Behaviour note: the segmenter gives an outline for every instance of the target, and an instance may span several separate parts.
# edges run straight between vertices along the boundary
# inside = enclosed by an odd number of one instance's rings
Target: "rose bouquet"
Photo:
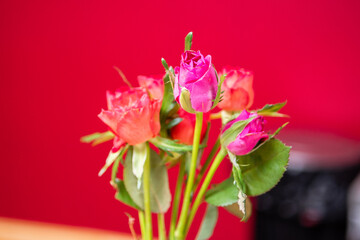
[[[272,134],[264,131],[265,116],[280,117],[287,116],[278,112],[286,103],[266,105],[261,109],[249,110],[253,102],[254,94],[252,84],[254,74],[241,68],[226,67],[217,74],[210,55],[204,56],[198,51],[191,50],[192,32],[185,37],[185,50],[181,57],[180,66],[172,68],[162,59],[165,72],[163,77],[138,76],[139,87],[132,87],[120,70],[117,69],[128,86],[120,88],[113,93],[107,91],[107,110],[102,110],[98,116],[108,127],[110,131],[83,136],[82,141],[95,145],[112,140],[113,146],[109,153],[104,166],[99,173],[100,177],[112,164],[111,183],[116,192],[115,198],[125,204],[138,210],[142,240],[149,240],[153,238],[152,214],[157,214],[159,239],[185,239],[200,205],[206,202],[207,208],[196,239],[209,239],[217,222],[218,207],[223,207],[243,221],[247,220],[251,213],[251,203],[247,196],[255,196],[265,193],[275,186],[282,176],[287,166],[290,148],[275,138],[277,134],[285,124]],[[217,184],[210,186],[211,180],[222,161],[228,158],[232,165],[232,172],[227,180]],[[212,122],[221,119],[222,127],[214,146],[208,146],[209,130]],[[174,194],[170,193],[167,169],[178,166],[178,175]],[[169,212],[171,216],[168,232],[165,228],[164,214]],[[139,239],[133,227],[133,221],[129,222],[134,239]],[[206,147],[212,147],[210,152],[202,161],[202,156]],[[118,171],[123,171],[122,180],[118,176]],[[220,110],[215,113],[215,106]]]

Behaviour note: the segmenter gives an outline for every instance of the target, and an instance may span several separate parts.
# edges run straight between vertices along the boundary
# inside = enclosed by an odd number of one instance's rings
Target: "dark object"
[[[309,240],[313,239],[320,240],[345,239],[347,226],[347,197],[349,186],[360,171],[360,149],[357,143],[334,136],[302,131],[300,132],[286,132],[280,138],[286,143],[293,146],[290,156],[289,168],[284,177],[275,188],[257,199],[256,216],[256,239],[260,240],[277,239],[275,240],[304,239]]]

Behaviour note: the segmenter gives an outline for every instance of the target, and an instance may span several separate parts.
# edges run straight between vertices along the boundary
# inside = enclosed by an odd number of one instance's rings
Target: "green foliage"
[[[185,38],[185,51],[190,50],[192,45],[192,43],[193,33],[191,32],[189,32]]]
[[[189,151],[192,151],[192,145],[187,145],[178,143],[170,139],[158,136],[154,138],[149,141],[157,147],[165,151],[175,152],[182,153]]]
[[[230,205],[228,205],[224,207],[227,211],[235,216],[236,216],[242,220],[240,221],[247,221],[251,215],[252,213],[252,205],[250,200],[248,199],[250,198],[246,198],[245,209],[245,217],[244,214],[242,211],[240,211],[238,203],[234,203]]]
[[[151,150],[150,155],[151,170],[150,171],[150,197],[151,211],[155,213],[163,213],[167,211],[170,206],[171,197],[168,180],[167,170],[163,162],[155,151]],[[143,184],[141,184],[140,188],[137,188],[137,179],[132,170],[133,149],[129,148],[125,161],[124,166],[124,182],[126,189],[133,200],[140,209],[144,209],[144,199]]]
[[[233,176],[231,176],[219,184],[215,185],[214,187],[207,191],[205,197],[205,201],[210,204],[223,207],[228,211],[234,215],[239,217],[243,221],[247,221],[251,214],[251,202],[247,197],[245,200],[245,207],[245,214],[240,210],[239,205],[239,197],[240,191],[236,185],[235,185]]]
[[[176,118],[175,118],[169,121],[166,125],[166,129],[170,129],[174,127],[180,123],[183,119],[183,118],[178,117]]]
[[[270,190],[278,183],[286,169],[288,163],[290,148],[282,143],[281,141],[274,138],[271,138],[253,151],[246,155],[236,157],[237,161],[241,168],[242,174],[242,178],[245,184],[245,193],[250,196],[256,196],[264,193]]]
[[[160,119],[161,129],[160,133],[162,137],[167,137],[167,131],[169,127],[167,121],[171,116],[173,114],[178,110],[178,104],[175,102],[173,94],[172,86],[170,80],[169,73],[167,73],[164,78],[164,94],[162,104],[160,111]]]
[[[256,111],[259,113],[260,112],[278,112],[281,108],[285,106],[287,102],[285,100],[285,102],[273,104],[267,104],[261,109]]]
[[[278,113],[279,110],[285,106],[287,102],[285,100],[285,102],[274,104],[267,104],[261,109],[257,110],[257,113],[260,115],[264,116],[279,117],[287,117],[289,116],[284,114]]]
[[[124,182],[124,181],[117,178],[116,177],[115,182],[117,190],[117,191],[115,195],[115,199],[116,199],[125,204],[136,209],[140,209],[137,204],[133,201],[125,187]]]
[[[238,201],[238,197],[239,189],[234,185],[234,181],[233,177],[231,177],[226,180],[222,182],[219,184],[217,184],[212,188],[206,192],[205,199],[206,202],[212,205],[224,207],[232,204],[237,202]]]
[[[110,131],[105,131],[107,132],[100,133],[98,132],[81,137],[80,141],[84,143],[92,143],[92,146],[96,146],[97,145],[105,142],[108,141],[112,140],[114,138],[114,134]]]
[[[197,235],[196,240],[205,240],[210,239],[210,238],[212,235],[218,219],[218,208],[215,206],[208,204],[207,207],[204,218],[203,218],[199,231]]]

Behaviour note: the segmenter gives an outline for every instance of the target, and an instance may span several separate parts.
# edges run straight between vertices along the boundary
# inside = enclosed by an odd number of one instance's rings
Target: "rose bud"
[[[160,129],[159,115],[163,91],[163,86],[156,79],[149,78],[140,80],[139,83],[145,87],[134,88],[126,90],[122,89],[118,90],[113,94],[108,91],[107,96],[108,110],[102,110],[98,116],[104,123],[110,127],[111,131],[115,134],[114,145],[114,150],[118,149],[122,144],[127,143],[131,145],[142,143],[154,137],[159,133]]]
[[[253,103],[254,98],[253,83],[253,75],[251,72],[247,71],[242,68],[224,68],[219,75],[221,76],[226,74],[226,77],[221,87],[223,93],[223,97],[221,102],[217,106],[222,109],[228,111],[241,111],[250,108]]]
[[[194,131],[196,119],[194,114],[191,114],[187,112],[180,108],[178,112],[179,117],[183,119],[182,121],[171,129],[171,135],[173,139],[177,140],[181,143],[189,145],[193,144]],[[202,130],[201,132],[200,143],[204,137],[206,133],[207,127],[207,123],[209,120],[210,114],[205,113],[203,117]]]
[[[222,142],[227,148],[230,152],[236,155],[244,155],[248,153],[256,146],[258,142],[268,139],[269,136],[263,130],[264,118],[255,113],[250,113],[245,110],[243,110],[239,116],[235,119],[227,123],[224,128],[222,132]],[[238,127],[241,125],[241,121],[248,122],[244,128]]]
[[[180,67],[176,67],[175,70],[174,96],[176,100],[182,107],[186,111],[191,113],[200,112],[208,112],[216,105],[215,101],[218,90],[218,81],[215,70],[211,62],[211,56],[207,55],[205,58],[199,51],[195,52],[190,50],[191,51],[186,51],[182,54],[181,59]]]

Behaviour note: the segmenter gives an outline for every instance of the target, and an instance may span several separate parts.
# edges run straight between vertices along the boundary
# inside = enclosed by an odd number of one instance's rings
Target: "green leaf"
[[[231,177],[227,179],[219,184],[216,185],[206,192],[205,199],[206,202],[215,206],[227,206],[237,202],[238,200],[238,196],[239,190],[234,184],[234,180],[232,176]]]
[[[193,33],[191,32],[189,32],[185,38],[185,51],[190,50],[192,45],[192,43]]]
[[[116,187],[117,187],[117,191],[115,195],[115,199],[116,199],[125,204],[136,209],[140,209],[137,204],[133,201],[125,187],[124,183],[125,182],[117,178],[115,181]]]
[[[156,152],[150,149],[150,161],[151,165],[150,176],[150,197],[151,211],[155,213],[164,213],[170,208],[171,197],[168,180],[167,169],[162,160]],[[144,209],[144,202],[143,183],[138,190],[137,185],[137,179],[132,170],[133,149],[130,147],[127,154],[124,165],[124,182],[126,189],[133,200],[139,208]]]
[[[285,100],[285,102],[274,104],[267,104],[261,109],[257,110],[257,113],[260,115],[264,116],[279,117],[289,117],[288,115],[284,114],[278,113],[279,110],[285,106],[287,102]]]
[[[137,179],[137,188],[139,189],[141,185],[142,176],[144,168],[144,164],[147,158],[147,147],[146,143],[142,143],[133,146],[132,161],[132,170]]]
[[[180,117],[176,118],[175,118],[170,121],[168,121],[170,122],[166,124],[166,129],[170,129],[179,124],[183,119],[184,118],[178,118]]]
[[[234,179],[232,175],[230,177],[219,184],[215,185],[214,187],[207,191],[205,197],[205,201],[210,204],[223,207],[231,213],[239,217],[242,221],[246,221],[250,217],[251,213],[251,204],[250,200],[246,197],[245,208],[245,214],[240,210],[238,200],[239,202],[239,195],[240,191],[234,183]]]
[[[245,128],[247,124],[251,122],[255,117],[251,117],[247,119],[235,122],[232,126],[223,133],[221,135],[220,141],[223,146],[227,146],[228,145],[235,140],[238,134]]]
[[[245,209],[246,214],[244,217],[244,213],[241,211],[240,211],[238,203],[234,203],[230,205],[228,205],[224,207],[227,211],[235,216],[236,216],[242,220],[240,221],[247,221],[251,215],[252,213],[252,205],[250,200],[248,199],[250,198],[246,198]]]
[[[184,152],[192,151],[192,145],[187,145],[181,144],[167,138],[163,138],[163,137],[158,136],[154,138],[149,141],[157,147],[163,150],[168,151],[183,153]]]
[[[201,224],[199,231],[197,235],[196,240],[205,240],[210,239],[210,238],[212,235],[218,219],[218,208],[215,206],[208,204],[205,214],[205,215]]]
[[[274,104],[267,104],[261,109],[257,110],[258,113],[265,112],[278,112],[281,108],[285,106],[287,102],[285,100],[285,102]]]
[[[281,141],[274,138],[271,138],[253,151],[246,155],[237,156],[237,161],[241,168],[242,176],[246,188],[245,193],[250,196],[256,196],[264,193],[268,191],[274,187],[279,181],[283,175],[286,169],[287,164],[288,164],[290,148],[282,143]]]
[[[101,133],[97,132],[92,134],[81,137],[80,141],[84,143],[92,143],[92,146],[96,146],[97,145],[105,142],[108,141],[112,140],[114,138],[114,134],[110,131],[108,131]]]

